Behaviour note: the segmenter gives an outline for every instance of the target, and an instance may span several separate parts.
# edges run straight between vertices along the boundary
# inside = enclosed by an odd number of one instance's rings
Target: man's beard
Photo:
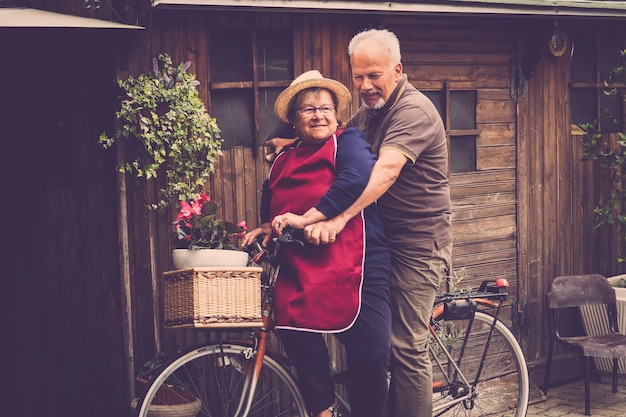
[[[386,102],[385,101],[382,97],[379,97],[379,99],[374,105],[370,105],[365,101],[362,102],[365,104],[366,108],[367,107],[371,109],[376,110],[380,109],[384,106]],[[380,92],[379,91],[375,91],[375,93],[380,94]]]
[[[385,100],[381,97],[377,103],[370,107],[369,105],[368,107],[374,110],[376,110],[380,109],[386,104]]]

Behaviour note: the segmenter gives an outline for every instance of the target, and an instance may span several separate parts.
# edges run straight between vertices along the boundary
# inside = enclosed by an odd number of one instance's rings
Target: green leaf
[[[221,154],[222,139],[215,119],[209,116],[196,87],[198,83],[193,74],[188,73],[189,63],[185,62],[174,66],[168,54],[160,54],[155,60],[155,71],[116,81],[125,94],[116,115],[119,122],[117,132],[110,138],[104,133],[99,136],[99,143],[105,148],[109,148],[118,140],[134,141],[139,144],[137,155],[129,155],[123,171],[136,173],[139,177],[154,178],[163,171],[168,179],[166,187],[160,191],[159,200],[155,204],[162,208],[177,202],[180,195],[191,196],[200,191],[205,181],[214,170],[216,157]],[[164,112],[161,108],[164,103],[168,105]]]

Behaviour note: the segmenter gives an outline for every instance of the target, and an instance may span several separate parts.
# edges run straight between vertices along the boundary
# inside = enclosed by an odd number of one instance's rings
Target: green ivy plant
[[[165,169],[166,185],[161,189],[158,201],[150,206],[154,208],[163,208],[173,204],[195,198],[215,168],[215,162],[221,154],[222,141],[216,120],[208,114],[196,87],[199,83],[189,71],[190,61],[174,66],[169,55],[164,53],[153,60],[153,70],[149,73],[116,81],[125,94],[121,102],[121,108],[116,113],[118,128],[112,137],[105,132],[100,135],[99,142],[104,148],[109,148],[118,140],[130,141],[136,145],[127,151],[128,158],[124,166],[118,167],[119,171],[133,174],[148,179],[154,178]]]
[[[617,143],[613,146],[607,141],[607,137],[598,130],[597,119],[590,123],[584,123],[579,126],[583,132],[581,138],[583,149],[583,160],[591,161],[607,169],[611,188],[610,196],[594,208],[594,212],[596,216],[595,228],[606,224],[616,226],[620,237],[626,240],[626,138],[625,127],[621,115],[616,117],[605,110],[605,114],[616,124],[620,126],[622,132],[617,132],[618,138]],[[626,49],[620,52],[620,64],[610,72],[605,81],[606,88],[604,94],[617,97],[626,104],[626,70],[625,66],[626,60]],[[617,262],[626,262],[626,258],[619,257]]]

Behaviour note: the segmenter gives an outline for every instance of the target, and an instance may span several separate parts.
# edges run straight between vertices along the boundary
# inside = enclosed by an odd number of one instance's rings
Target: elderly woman
[[[389,253],[377,207],[373,204],[351,220],[341,234],[329,237],[329,245],[284,248],[280,274],[276,282],[274,307],[276,328],[288,355],[296,367],[299,383],[307,405],[313,416],[332,416],[337,414],[327,348],[322,333],[333,333],[345,345],[350,379],[349,390],[352,415],[362,417],[382,417],[387,394],[387,374],[390,344],[389,267]],[[272,234],[280,234],[284,227],[302,228],[317,221],[333,217],[352,204],[366,186],[375,159],[361,132],[355,128],[341,129],[336,113],[345,108],[352,96],[344,85],[313,70],[300,75],[277,98],[274,109],[279,118],[293,125],[299,138],[276,157],[263,187],[261,215],[262,226],[247,234],[245,245],[262,236],[264,245],[268,244]]]

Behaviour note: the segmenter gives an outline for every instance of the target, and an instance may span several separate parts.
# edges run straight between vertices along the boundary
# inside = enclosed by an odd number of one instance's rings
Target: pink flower
[[[247,224],[245,220],[241,220],[237,225],[239,227],[243,229],[243,230],[235,234],[240,239],[244,239],[248,229],[248,228]]]
[[[180,210],[176,217],[176,221],[193,218],[191,217],[195,216],[200,216],[202,213],[202,209],[203,205],[210,201],[210,197],[205,194],[200,194],[198,200],[193,200],[191,204],[185,201],[180,200]]]
[[[176,221],[184,219],[187,219],[191,217],[193,213],[192,212],[192,208],[188,203],[184,201],[180,201],[180,210],[176,218]]]
[[[197,201],[199,203],[202,205],[210,201],[210,197],[207,195],[203,193],[201,193]]]
[[[191,214],[194,215],[200,215],[202,211],[202,207],[204,203],[202,203],[198,200],[196,201],[194,201],[191,206]]]
[[[248,229],[246,220],[240,221],[236,227],[233,223],[225,221],[216,217],[217,204],[206,194],[199,194],[197,198],[189,201],[180,201],[180,209],[174,223],[176,226],[176,235],[174,242],[178,249],[185,247],[189,249],[198,248],[231,249],[236,246],[231,239],[235,237],[244,238]]]

